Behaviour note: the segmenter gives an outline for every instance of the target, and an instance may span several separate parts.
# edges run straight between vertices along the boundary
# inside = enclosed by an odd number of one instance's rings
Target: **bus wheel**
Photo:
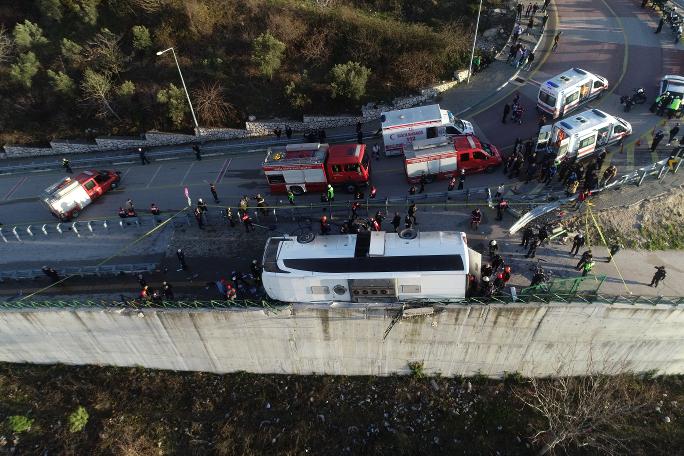
[[[346,192],[350,194],[355,194],[357,190],[357,188],[355,184],[347,184],[345,188]]]
[[[304,190],[302,187],[298,186],[291,186],[290,189],[294,195],[299,196],[304,194]]]

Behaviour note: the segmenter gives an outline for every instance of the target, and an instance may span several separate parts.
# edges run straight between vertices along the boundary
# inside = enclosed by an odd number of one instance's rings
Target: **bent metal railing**
[[[151,309],[218,309],[259,308],[273,311],[294,305],[307,303],[287,303],[265,299],[259,300],[175,300],[153,302],[138,299],[104,300],[72,299],[74,300],[8,300],[0,301],[0,310],[47,309],[72,309],[81,308],[142,310]],[[673,306],[684,305],[684,297],[615,295],[592,293],[553,293],[525,293],[514,296],[508,295],[501,295],[490,297],[473,297],[460,300],[447,301],[443,300],[426,300],[415,302],[381,303],[341,303],[348,307],[364,308],[369,305],[384,305],[388,307],[421,307],[478,304],[543,304],[554,303],[577,304],[621,304],[668,305]]]

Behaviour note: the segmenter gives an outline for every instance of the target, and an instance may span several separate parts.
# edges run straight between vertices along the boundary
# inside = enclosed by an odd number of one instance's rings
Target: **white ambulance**
[[[417,232],[413,230],[404,230],[399,234],[391,232],[362,232],[358,234],[322,236],[285,236],[269,238],[264,251],[262,280],[265,291],[273,299],[285,302],[387,302],[430,300],[461,300],[465,298],[471,284],[479,280],[481,264],[481,254],[467,247],[466,233],[453,231],[443,232]]]
[[[562,117],[590,100],[600,97],[603,92],[608,89],[608,80],[604,77],[589,72],[579,68],[572,68],[552,78],[541,84],[539,89],[537,107],[542,111],[550,114],[552,119]]]
[[[450,111],[442,109],[438,104],[391,111],[382,113],[381,118],[385,156],[393,156],[403,154],[404,147],[416,140],[435,138],[442,136],[449,136],[469,134],[474,133],[472,124],[468,121],[456,119]]]
[[[621,141],[632,133],[632,126],[622,118],[613,116],[597,109],[591,109],[559,121],[552,125],[546,125],[541,128],[537,141],[537,151],[555,154],[557,159],[567,157],[580,159],[606,147]]]

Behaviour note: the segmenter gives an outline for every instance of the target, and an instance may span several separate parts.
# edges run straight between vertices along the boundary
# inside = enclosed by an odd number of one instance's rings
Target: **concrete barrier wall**
[[[550,375],[562,364],[568,373],[584,374],[588,368],[601,369],[607,359],[620,363],[621,368],[636,371],[656,370],[667,374],[684,373],[684,312],[680,309],[662,306],[598,305],[559,305],[530,305],[450,306],[436,310],[435,314],[399,320],[383,342],[383,336],[397,310],[382,307],[338,308],[297,305],[274,313],[259,309],[207,310],[29,310],[0,312],[0,360],[14,362],[86,364],[106,364],[182,370],[196,370],[222,373],[241,370],[258,373],[381,375],[407,372],[407,362],[423,361],[426,373],[450,376],[480,374],[491,376],[517,371],[525,375]]]

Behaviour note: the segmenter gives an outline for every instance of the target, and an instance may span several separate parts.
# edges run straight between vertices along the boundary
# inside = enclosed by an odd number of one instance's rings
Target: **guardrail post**
[[[87,224],[87,226],[90,232],[93,233],[92,221],[88,221]]]
[[[276,225],[278,223],[277,214],[276,208],[274,206],[273,210],[273,214],[275,221]]]
[[[137,227],[140,227],[140,223],[138,217],[135,217],[134,223],[135,223]]]
[[[491,189],[490,188],[486,188],[486,191],[487,203],[489,207],[490,208],[494,208],[492,197]]]
[[[660,180],[664,175],[667,171],[669,167],[667,164],[663,164],[658,174],[657,179]]]
[[[72,230],[76,233],[77,237],[81,237],[81,236],[77,228],[77,223],[79,222],[73,222],[71,226]]]
[[[640,186],[645,178],[648,172],[645,168],[643,171],[643,173],[640,177],[637,183],[637,186]]]
[[[124,226],[124,222],[122,218],[120,221],[119,219],[119,224],[122,229],[126,228]]]
[[[676,165],[674,169],[673,168],[673,173],[677,173],[678,170],[684,160],[684,159],[679,159],[681,160],[678,160]]]
[[[465,202],[467,206],[469,203],[470,194],[470,190],[469,189],[465,191]]]
[[[108,228],[108,224],[107,220],[104,220],[103,223],[103,227],[106,231]]]
[[[31,225],[28,225],[26,229],[26,230],[29,235],[33,237],[34,235],[31,228]]]
[[[4,235],[3,231],[2,233],[2,228],[0,228],[0,236],[5,243],[7,243],[8,242]]]
[[[43,234],[47,236],[48,235],[47,230],[47,224],[43,224],[42,228],[41,229],[43,233]]]
[[[60,233],[58,234],[63,234],[63,231],[61,227],[61,223],[58,223],[56,226],[56,230]]]
[[[23,242],[22,241],[17,231],[17,226],[13,227],[12,231],[15,236],[19,242]]]

